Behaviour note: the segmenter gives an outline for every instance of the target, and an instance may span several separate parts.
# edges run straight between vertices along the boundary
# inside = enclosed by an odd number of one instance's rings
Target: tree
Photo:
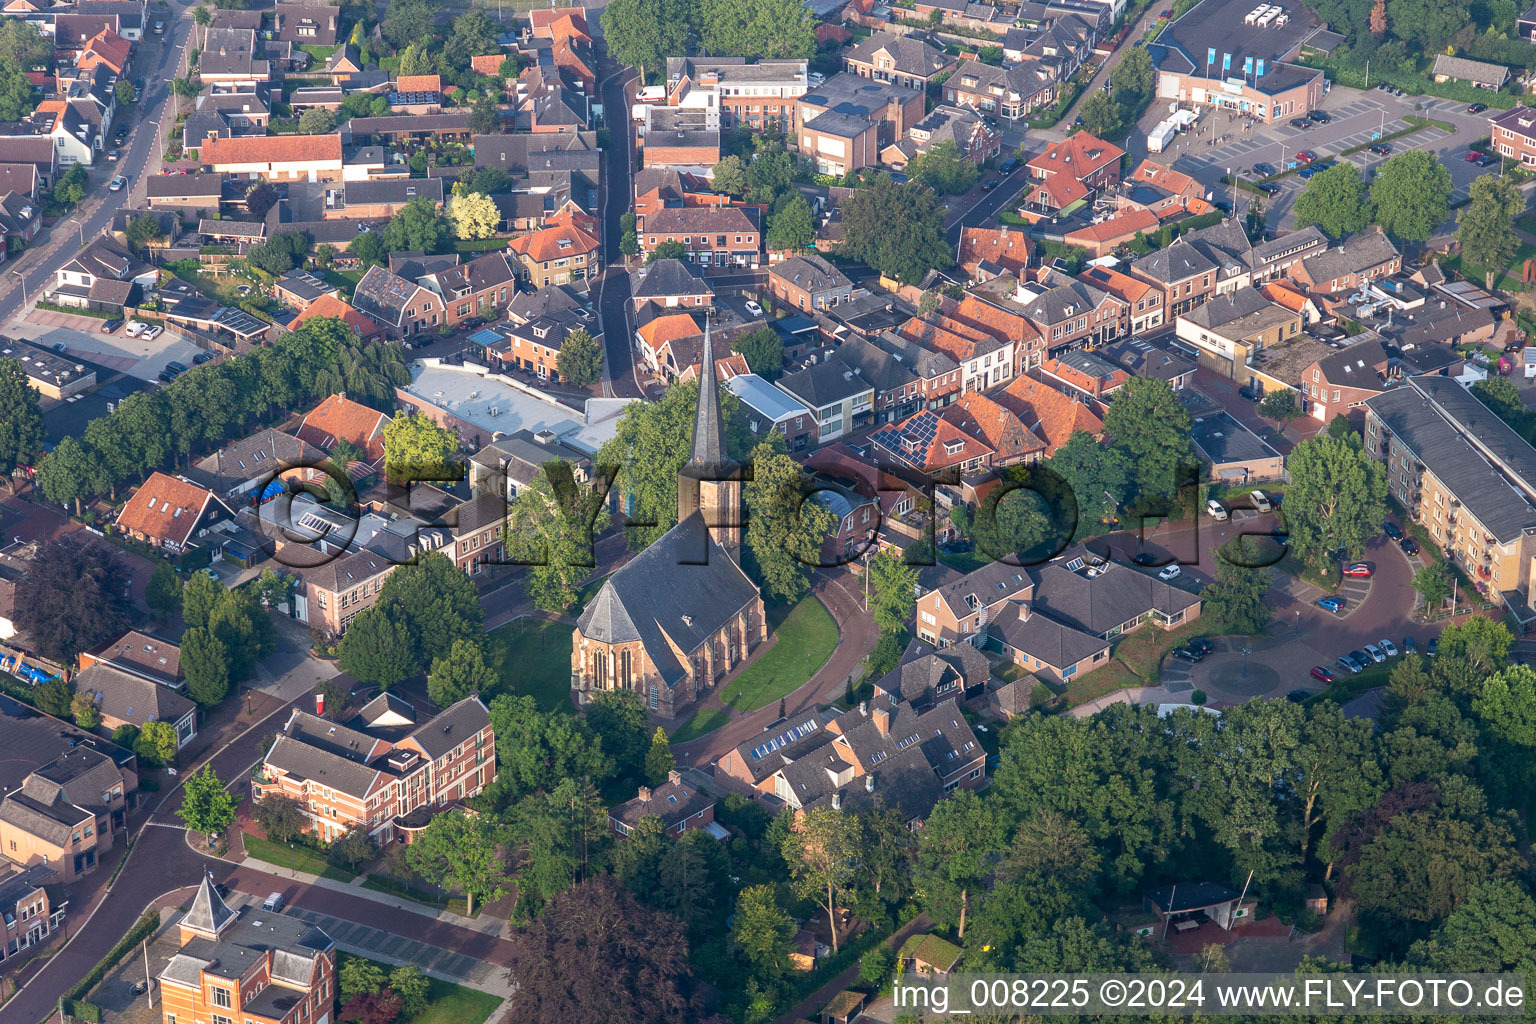
[[[337,252],[334,246],[328,243],[322,243],[316,247],[314,258],[315,264],[322,269],[328,269],[333,266]]]
[[[487,196],[477,193],[455,194],[448,199],[447,210],[448,216],[453,225],[455,237],[462,239],[482,239],[492,237],[498,229],[501,219],[501,213],[495,202]]]
[[[308,816],[303,805],[298,800],[279,794],[272,794],[252,803],[251,812],[253,820],[266,834],[268,838],[280,844],[298,840],[308,824]]]
[[[1289,533],[1289,543],[1299,556],[1320,567],[1332,552],[1343,547],[1351,558],[1358,557],[1368,539],[1376,535],[1385,516],[1386,480],[1384,467],[1366,454],[1357,438],[1343,440],[1323,434],[1296,445],[1286,462],[1292,481],[1286,493],[1284,517]]]
[[[118,81],[114,88],[114,97],[118,105],[123,107],[130,106],[136,103],[138,98],[138,93],[132,82],[125,79]]]
[[[29,80],[19,66],[8,62],[0,62],[0,121],[9,122],[21,121],[36,108],[36,95]]]
[[[744,196],[747,187],[746,168],[741,157],[733,154],[724,157],[713,167],[711,174],[711,186],[716,192],[737,197]]]
[[[1502,879],[1479,882],[1467,893],[1466,897],[1430,938],[1414,945],[1406,959],[1416,969],[1448,973],[1491,973],[1514,972],[1530,974],[1536,966],[1536,901],[1516,880]]]
[[[1041,545],[1051,533],[1051,525],[1044,511],[1044,503],[1037,492],[1021,487],[1010,489],[1000,486],[990,491],[978,508],[973,525],[973,531],[978,551],[992,559],[1020,557]],[[1011,479],[1005,475],[1005,483]]]
[[[585,707],[586,724],[599,740],[603,754],[612,759],[617,775],[633,779],[637,778],[644,772],[649,743],[645,719],[645,710],[636,694],[621,689],[598,692]]]
[[[376,605],[358,614],[338,646],[338,659],[341,669],[360,681],[377,685],[386,690],[419,671],[420,663],[411,645],[410,631],[401,623],[392,620],[386,611]]]
[[[907,283],[917,284],[931,269],[945,269],[952,263],[943,227],[944,209],[933,190],[920,182],[910,181],[898,185],[885,173],[877,175],[871,187],[856,190],[842,205],[844,235],[843,250],[850,257],[861,260],[883,274]]]
[[[612,763],[584,723],[568,714],[540,712],[533,697],[517,697],[503,694],[491,699],[488,710],[496,741],[498,768],[497,784],[515,797],[541,789],[553,789],[561,779],[587,777],[604,779],[612,772]]]
[[[796,195],[772,213],[765,242],[769,250],[785,250],[795,252],[808,248],[815,238],[816,228],[810,207],[803,196]]]
[[[454,639],[479,638],[482,632],[484,614],[474,582],[448,558],[439,552],[430,552],[398,568],[386,579],[376,606],[382,609],[387,617],[405,628],[418,671],[424,671],[434,659],[450,652]]]
[[[383,967],[377,963],[364,957],[347,955],[342,958],[337,974],[338,991],[343,1004],[349,1003],[357,997],[371,995],[384,986],[386,977]]]
[[[649,73],[660,72],[668,57],[688,52],[688,38],[693,21],[693,5],[686,0],[615,0],[604,8],[601,17],[602,34],[612,55],[619,64],[638,66],[643,83]]]
[[[214,574],[198,572],[191,575],[181,590],[182,617],[189,628],[207,627],[214,612],[228,591]]]
[[[133,741],[133,749],[140,759],[153,768],[173,761],[179,749],[179,740],[173,724],[162,721],[150,721],[145,724]]]
[[[499,26],[495,25],[483,11],[473,8],[454,18],[451,35],[444,42],[442,53],[443,73],[462,74],[470,70],[471,62],[474,57],[498,52]]]
[[[1486,288],[1492,290],[1495,279],[1501,271],[1512,263],[1518,251],[1520,242],[1513,225],[1514,218],[1521,214],[1525,207],[1525,196],[1515,179],[1487,173],[1475,179],[1470,186],[1469,203],[1458,212],[1457,238],[1461,245],[1463,261],[1483,267]]]
[[[68,717],[71,713],[72,705],[72,692],[69,684],[59,677],[53,677],[34,687],[32,694],[33,702],[37,708],[47,714],[60,718]]]
[[[659,725],[652,735],[644,763],[645,773],[651,786],[656,786],[666,782],[669,774],[675,766],[675,761],[665,732]]]
[[[1296,202],[1295,209],[1298,226],[1315,225],[1329,237],[1335,239],[1362,231],[1373,222],[1373,213],[1367,187],[1355,165],[1346,161],[1334,165],[1310,178]]]
[[[189,695],[203,708],[212,708],[222,702],[229,690],[230,678],[230,660],[225,644],[207,628],[191,628],[186,631],[181,640],[181,666],[186,677]]]
[[[782,854],[791,874],[791,887],[797,898],[813,900],[826,912],[835,955],[839,944],[836,910],[843,896],[851,891],[857,876],[855,857],[859,842],[858,820],[836,808],[822,807],[807,812],[797,827],[783,837]]]
[[[561,342],[557,358],[557,371],[562,382],[581,387],[593,385],[601,380],[604,354],[602,348],[585,329],[579,327],[568,331]]]
[[[488,93],[473,101],[469,116],[469,130],[476,134],[500,134],[505,126],[500,98],[493,93]]]
[[[225,783],[214,772],[211,764],[205,763],[200,769],[186,777],[182,789],[182,802],[176,813],[190,831],[199,832],[206,837],[207,845],[211,848],[216,837],[220,836],[233,824],[238,801],[227,791]],[[146,725],[164,724],[151,722]]]
[[[745,543],[748,570],[776,600],[794,601],[809,590],[807,579],[810,568],[819,564],[823,540],[837,529],[839,519],[824,506],[807,498],[811,484],[801,465],[766,441],[755,448],[751,456],[752,478],[745,483],[742,496],[747,515]]]
[[[1089,432],[1079,430],[1074,432],[1047,462],[1047,467],[1066,482],[1076,499],[1079,517],[1088,516],[1100,523],[1109,523],[1118,520],[1120,506],[1127,498],[1133,474],[1130,463],[1121,448],[1101,445]]]
[[[134,253],[142,253],[150,242],[163,239],[164,235],[156,218],[146,214],[131,215],[124,228],[125,241]]]
[[[1255,567],[1262,560],[1257,556],[1257,539],[1241,535],[1220,548],[1214,583],[1203,590],[1203,613],[1211,616],[1220,623],[1223,631],[1233,633],[1257,633],[1262,631],[1270,616],[1270,609],[1266,602],[1266,595],[1270,582],[1267,568]]]
[[[0,357],[0,407],[6,410],[4,417],[0,417],[0,479],[9,490],[14,490],[13,475],[19,466],[34,465],[42,453],[45,437],[38,392],[31,386],[20,364],[14,359]]]
[[[992,868],[991,856],[1004,842],[1005,826],[995,802],[980,800],[972,790],[961,788],[936,804],[918,837],[914,855],[915,884],[924,897],[924,904],[930,916],[946,924],[956,923],[958,937],[963,940],[972,893],[980,891],[985,878]]]
[[[754,975],[761,980],[773,982],[784,976],[789,969],[789,955],[793,947],[796,925],[778,904],[774,888],[769,885],[755,885],[742,890],[738,895],[732,930],[732,938],[751,967]]]
[[[350,696],[348,691],[329,679],[322,679],[315,684],[311,691],[311,695],[320,699],[323,710],[320,714],[324,718],[331,721],[339,721],[343,718]]]
[[[0,18],[0,61],[18,67],[24,71],[44,67],[49,63],[53,55],[51,42],[31,23],[12,17]]]
[[[390,991],[401,1000],[401,1019],[408,1021],[415,1019],[426,1008],[431,981],[413,964],[403,964],[394,968],[389,975],[388,986]]]
[[[646,907],[611,877],[596,876],[557,895],[515,940],[507,976],[517,979],[508,1003],[513,1020],[558,1021],[564,1024],[607,1024],[618,1020],[633,1024],[703,1024],[703,1013],[690,971],[687,942],[681,924],[671,915]],[[593,963],[604,964],[603,972],[592,971]]]
[[[877,626],[884,632],[901,632],[914,617],[919,570],[916,566],[908,565],[901,556],[889,549],[883,549],[868,561],[871,592],[871,610]]]
[[[372,266],[383,266],[387,264],[389,249],[382,232],[373,231],[360,234],[348,246],[348,255],[357,258],[365,270]]]
[[[229,681],[235,683],[247,679],[254,671],[256,663],[269,653],[275,644],[275,634],[270,617],[261,604],[259,595],[251,587],[241,587],[227,593],[209,617],[207,630],[224,646],[228,661]]]
[[[37,468],[36,485],[49,500],[64,505],[73,504],[77,515],[81,512],[81,500],[106,492],[105,468],[97,452],[75,436],[67,435],[57,444],[52,452],[43,457]]]
[[[125,595],[131,577],[113,550],[105,545],[88,547],[68,538],[49,542],[38,553],[25,576],[17,584],[14,618],[17,631],[28,635],[37,653],[60,664],[73,664],[79,654],[121,636],[129,624]]]
[[[1288,423],[1298,418],[1303,414],[1296,397],[1296,393],[1289,388],[1282,388],[1266,394],[1259,404],[1258,411],[1264,417],[1278,422],[1283,430]]]
[[[495,671],[486,664],[482,645],[473,639],[455,639],[448,654],[433,660],[428,680],[428,695],[433,702],[444,709],[475,693],[485,693],[498,681]]]
[[[751,371],[771,381],[777,379],[783,369],[784,353],[782,338],[772,328],[764,326],[737,336],[732,343],[732,350],[743,355]]]
[[[687,251],[683,243],[673,240],[667,240],[656,245],[647,256],[647,265],[659,260],[670,259],[682,260],[687,258]]]
[[[1132,377],[1122,388],[1105,414],[1104,426],[1113,447],[1122,452],[1134,473],[1139,497],[1172,495],[1183,481],[1182,468],[1196,464],[1191,441],[1192,421],[1187,411],[1167,381],[1160,378]]]
[[[610,516],[601,489],[578,487],[569,465],[560,460],[550,460],[529,486],[523,487],[509,507],[503,534],[507,560],[532,566],[524,580],[524,590],[540,610],[559,613],[567,610],[579,600],[578,588],[591,575],[594,565],[593,538],[607,528]]]
[[[53,193],[55,200],[65,205],[74,206],[82,200],[89,185],[89,179],[82,165],[74,164],[55,182]]]
[[[76,724],[82,729],[93,730],[100,724],[101,718],[100,711],[91,694],[80,692],[75,694],[71,701],[69,711]]]
[[[1433,153],[1416,150],[1406,150],[1392,156],[1379,167],[1370,190],[1370,197],[1376,208],[1376,221],[1389,235],[1401,241],[1424,241],[1432,235],[1439,224],[1449,217],[1449,198],[1453,190],[1450,174]]]
[[[1452,579],[1443,562],[1435,561],[1426,565],[1415,573],[1412,579],[1412,586],[1420,594],[1429,610],[1434,611],[1442,607],[1452,596]]]
[[[167,561],[158,561],[146,587],[146,603],[162,620],[168,619],[181,610],[183,585],[179,576]]]
[[[945,141],[933,146],[913,158],[907,169],[908,176],[921,181],[940,195],[958,195],[969,191],[976,183],[980,175],[979,169],[953,142]]]
[[[444,251],[449,247],[450,225],[447,217],[438,211],[433,201],[425,196],[416,196],[393,215],[383,228],[383,240],[390,251],[418,251],[430,254]]]
[[[201,27],[206,27],[211,23],[212,15],[206,6],[199,4],[193,11],[194,22]]]
[[[473,913],[475,901],[494,902],[505,894],[504,882],[505,874],[501,856],[502,828],[487,817],[462,810],[436,814],[408,848],[408,860],[413,870],[432,883],[465,893],[468,912]]]
[[[602,865],[609,834],[606,808],[590,779],[562,778],[549,792],[527,795],[512,812],[508,835],[521,867],[516,877],[518,899],[515,914],[524,918],[535,915],[552,899],[585,879]]]
[[[750,60],[764,58],[809,58],[816,53],[816,42],[812,31],[814,22],[806,8],[795,0],[711,0],[699,7],[701,41],[707,52],[745,56]]]
[[[362,826],[354,826],[333,841],[327,852],[327,862],[333,866],[354,870],[361,865],[375,858],[378,854],[378,848]]]
[[[1123,115],[1120,107],[1112,98],[1108,91],[1100,90],[1090,95],[1083,103],[1079,111],[1082,118],[1084,130],[1097,137],[1103,138],[1119,136],[1123,130]]]
[[[413,43],[419,45],[420,41],[430,39],[434,28],[435,10],[431,0],[395,0],[388,7],[380,29],[385,38],[396,51],[406,51]]]
[[[423,413],[412,412],[394,417],[384,430],[385,462],[387,476],[392,483],[404,484],[414,480],[453,480],[462,474],[462,466],[456,459],[461,441],[456,433],[441,427]]]
[[[300,133],[307,135],[321,135],[328,134],[334,131],[336,126],[335,116],[329,111],[319,107],[312,107],[303,111],[300,115],[297,122]]]

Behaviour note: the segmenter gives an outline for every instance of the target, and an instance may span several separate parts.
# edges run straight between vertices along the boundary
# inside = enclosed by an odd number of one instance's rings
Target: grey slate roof
[[[989,630],[1010,647],[1028,654],[1059,670],[1063,669],[1108,648],[1110,644],[1105,640],[1054,620],[1043,614],[1034,614],[1025,606],[1019,606],[1012,615],[1001,615],[989,625]]]
[[[1112,343],[1099,350],[1104,357],[1134,375],[1171,380],[1194,371],[1196,367],[1195,363],[1171,351],[1157,347],[1139,339],[1131,338]]]
[[[1069,555],[1065,551],[1055,562],[1029,571],[1036,584],[1031,606],[1036,614],[1043,613],[1069,627],[1098,636],[1149,611],[1172,613],[1190,608],[1201,600],[1198,596],[1148,575],[1122,566],[1115,566],[1093,579],[1083,573],[1069,570],[1061,560]]]
[[[661,259],[650,265],[631,291],[632,299],[651,299],[714,294],[713,286],[704,278],[701,270],[693,262],[674,259]]]
[[[1200,327],[1230,337],[1248,337],[1278,325],[1297,319],[1298,314],[1270,300],[1252,287],[1238,289],[1225,295],[1217,295],[1183,315],[1184,319]]]
[[[219,935],[236,920],[236,914],[228,906],[212,885],[211,876],[205,875],[202,880],[191,906],[181,922],[185,927],[212,935]]]
[[[953,59],[943,49],[915,36],[907,36],[884,32],[877,32],[852,46],[843,55],[845,60],[873,64],[876,53],[883,49],[892,59],[892,70],[905,74],[927,78],[953,63]]]
[[[1318,362],[1318,367],[1325,379],[1331,384],[1367,388],[1381,389],[1383,383],[1378,376],[1377,366],[1385,367],[1388,362],[1388,356],[1380,341],[1373,337],[1332,353]]]
[[[718,392],[719,388],[717,374],[710,372],[700,373],[692,440],[691,457],[680,473],[699,479],[720,479],[737,465],[726,456],[723,420]],[[710,322],[706,319],[701,367],[713,367],[715,358]]]
[[[759,596],[757,588],[709,533],[701,514],[695,513],[667,532],[611,575],[577,622],[584,637],[607,643],[641,640],[664,680],[673,685],[685,676],[684,669],[672,653],[668,640],[689,655]],[[697,564],[707,551],[707,565]]]
[[[815,254],[788,258],[770,268],[770,278],[778,277],[812,294],[822,291],[851,288],[852,282],[839,270],[824,258]]]
[[[643,799],[639,795],[614,807],[609,811],[610,817],[629,826],[635,826],[645,815],[659,816],[666,827],[671,828],[715,804],[716,798],[680,780],[669,780],[651,789],[648,798]]]
[[[280,736],[265,758],[265,764],[298,780],[306,780],[360,799],[366,797],[381,774],[379,770],[288,736]]]
[[[779,388],[799,399],[813,410],[829,406],[871,390],[873,385],[837,354],[824,361],[783,377],[776,383]]]
[[[489,725],[488,709],[477,696],[470,696],[456,703],[419,725],[410,735],[427,753],[430,758],[435,759],[442,756],[467,739],[474,736]]]
[[[196,705],[169,687],[99,661],[85,669],[77,676],[74,684],[77,692],[90,694],[104,716],[130,723],[141,728],[149,721],[162,721],[174,724],[195,709]]]
[[[1320,283],[1351,274],[1365,271],[1389,262],[1401,254],[1380,230],[1353,236],[1339,246],[1306,258],[1302,264],[1312,281]]]

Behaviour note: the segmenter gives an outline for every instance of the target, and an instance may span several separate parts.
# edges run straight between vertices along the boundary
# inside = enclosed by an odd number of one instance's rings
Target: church
[[[678,477],[678,522],[673,528],[611,575],[581,615],[573,635],[572,688],[578,704],[607,689],[636,692],[649,711],[670,719],[704,696],[768,637],[762,594],[739,566],[742,537],[741,466],[727,457],[716,373],[701,373],[690,458]],[[702,366],[714,367],[711,333],[706,325]]]

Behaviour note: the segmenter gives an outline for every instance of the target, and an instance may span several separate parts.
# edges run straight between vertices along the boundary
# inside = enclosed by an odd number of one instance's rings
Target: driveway
[[[58,342],[67,346],[65,355],[91,363],[104,370],[127,374],[145,381],[155,380],[168,362],[174,360],[188,366],[201,349],[178,332],[168,328],[150,341],[127,336],[121,327],[113,334],[101,333],[99,319],[35,309],[23,320],[12,321],[7,330],[49,349]]]

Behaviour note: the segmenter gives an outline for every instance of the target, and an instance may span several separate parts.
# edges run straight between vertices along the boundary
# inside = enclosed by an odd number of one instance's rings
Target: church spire
[[[687,468],[697,473],[702,470],[722,470],[731,464],[725,452],[723,419],[721,412],[710,325],[706,313],[706,323],[691,455]]]

